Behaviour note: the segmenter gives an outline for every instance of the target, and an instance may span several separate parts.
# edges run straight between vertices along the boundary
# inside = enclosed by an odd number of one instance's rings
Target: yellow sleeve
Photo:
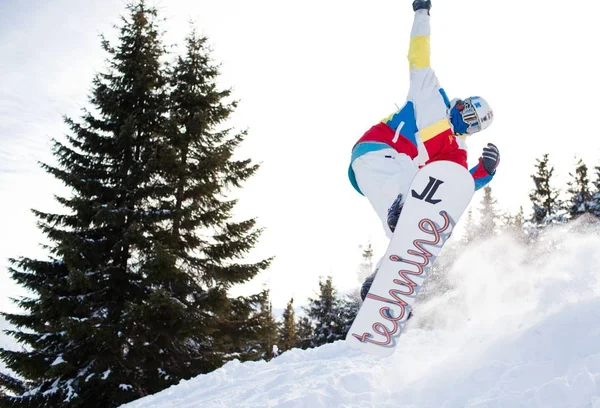
[[[430,45],[430,18],[426,11],[427,10],[418,10],[415,14],[411,35],[408,57],[410,72],[417,69],[430,68],[430,58],[431,54]]]

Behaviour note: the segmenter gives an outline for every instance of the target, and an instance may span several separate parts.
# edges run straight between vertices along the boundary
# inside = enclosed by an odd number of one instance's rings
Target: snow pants
[[[397,152],[394,148],[388,148],[367,153],[356,158],[352,163],[352,168],[355,173],[357,184],[368,200],[382,222],[386,235],[391,239],[392,233],[387,222],[388,210],[397,197],[399,193],[403,193],[403,200],[406,199],[410,185],[418,170],[417,166],[407,154]]]

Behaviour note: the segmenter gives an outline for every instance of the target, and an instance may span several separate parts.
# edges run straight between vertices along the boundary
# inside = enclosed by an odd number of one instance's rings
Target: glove
[[[428,15],[431,7],[431,0],[414,0],[413,3],[413,9],[416,13],[416,11],[421,9],[425,9],[428,11]]]
[[[483,148],[483,152],[481,158],[483,165],[484,169],[490,174],[494,172],[498,166],[500,161],[500,154],[498,149],[493,143],[488,143],[486,147]]]

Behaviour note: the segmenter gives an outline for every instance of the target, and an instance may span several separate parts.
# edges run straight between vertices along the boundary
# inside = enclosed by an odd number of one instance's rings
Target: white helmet
[[[492,110],[486,100],[478,96],[474,96],[463,100],[452,100],[452,107],[456,106],[463,120],[468,126],[466,133],[470,135],[485,129],[491,125],[494,116]]]

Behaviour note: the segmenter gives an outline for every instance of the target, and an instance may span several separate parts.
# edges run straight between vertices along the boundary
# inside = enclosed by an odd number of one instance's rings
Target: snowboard
[[[471,200],[475,190],[473,177],[462,165],[448,161],[437,161],[427,165],[418,171],[412,182],[396,228],[374,281],[346,337],[346,342],[349,346],[380,357],[390,356],[394,351],[413,306],[416,297],[427,277],[429,271],[441,249],[450,237],[455,226]]]

